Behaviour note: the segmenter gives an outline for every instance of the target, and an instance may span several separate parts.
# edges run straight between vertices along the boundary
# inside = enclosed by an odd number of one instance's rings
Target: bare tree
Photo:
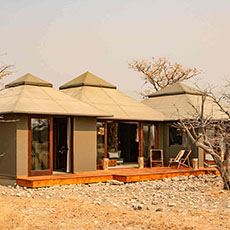
[[[1,80],[6,77],[10,75],[12,73],[12,69],[13,65],[6,65],[4,64],[0,66],[0,80]]]
[[[12,72],[13,65],[0,64],[0,86],[2,85],[2,81],[5,77],[9,76]],[[2,119],[4,118],[1,114],[0,116],[0,122],[13,122],[11,121]],[[0,157],[1,157],[5,156],[5,153],[0,153]]]
[[[13,69],[13,65],[10,65],[0,62],[0,85],[2,85],[2,81],[3,79],[11,74],[12,74]],[[0,54],[1,57],[3,54]]]
[[[177,63],[171,63],[168,59],[164,58],[160,58],[156,59],[154,58],[151,60],[135,60],[129,63],[129,68],[133,69],[133,70],[138,72],[142,75],[145,84],[149,83],[153,86],[153,90],[155,91],[159,91],[159,90],[164,88],[169,85],[171,85],[177,82],[187,80],[198,75],[201,72],[197,70],[199,69],[193,68],[186,68],[181,65]]]
[[[221,176],[223,180],[224,185],[224,189],[230,190],[230,113],[228,109],[225,105],[226,101],[230,98],[230,89],[228,94],[226,90],[221,96],[217,97],[212,91],[204,91],[201,96],[202,98],[200,106],[200,109],[195,108],[196,116],[192,119],[182,119],[174,125],[179,129],[185,132],[194,144],[198,147],[202,149],[207,153],[211,155]],[[218,111],[225,115],[223,118],[216,119],[214,114],[212,115],[205,115],[205,107],[207,99],[211,100],[216,106]]]
[[[213,92],[213,89],[204,90],[198,89],[201,94],[201,101],[198,108],[192,105],[194,110],[195,115],[193,119],[182,119],[178,122],[174,124],[177,128],[185,132],[194,144],[199,147],[212,156],[223,180],[225,189],[230,190],[230,115],[230,111],[223,105],[230,102],[230,80],[228,86],[218,98]],[[201,73],[197,68],[186,68],[177,63],[173,64],[167,59],[163,58],[155,59],[149,60],[135,60],[129,64],[129,67],[135,71],[141,73],[145,84],[149,83],[153,86],[153,90],[158,91],[168,86],[194,77]],[[211,114],[205,114],[205,107],[207,100],[211,100],[221,112],[226,115],[224,119],[216,119],[215,115]]]

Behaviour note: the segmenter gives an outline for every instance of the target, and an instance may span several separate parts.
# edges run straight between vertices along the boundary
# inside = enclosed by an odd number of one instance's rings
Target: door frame
[[[68,118],[70,118],[70,151],[70,163],[71,165],[70,170],[71,172],[69,173],[73,173],[74,165],[73,167],[74,161],[74,153],[73,155],[74,147],[73,136],[74,134],[73,129],[74,121],[74,117],[72,116],[52,116],[53,121],[51,122],[53,123],[52,126],[54,130],[54,119],[57,118],[66,118],[67,120],[67,131],[68,129]],[[53,147],[52,145],[53,152],[52,150],[52,161],[53,159],[52,166],[52,172],[54,168],[54,161],[56,157],[56,145],[55,135],[53,131],[52,143]],[[68,133],[67,134],[68,136]]]

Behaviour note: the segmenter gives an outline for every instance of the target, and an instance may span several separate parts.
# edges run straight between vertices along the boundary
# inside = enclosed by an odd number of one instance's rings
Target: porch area
[[[111,180],[115,180],[127,183],[130,182],[135,182],[152,180],[156,180],[166,178],[170,178],[180,176],[191,176],[189,175],[198,176],[204,174],[217,174],[217,170],[214,168],[201,168],[196,170],[188,168],[183,168],[177,169],[165,167],[156,167],[152,168],[145,168],[139,169],[141,168],[124,169],[126,168],[118,169],[102,170],[98,170],[94,172],[83,172],[72,174],[68,173],[64,174],[56,174],[45,176],[29,176],[31,177],[25,176],[17,177],[16,182],[18,185],[26,187],[35,188],[61,185],[76,184],[86,184],[91,183],[106,182]]]

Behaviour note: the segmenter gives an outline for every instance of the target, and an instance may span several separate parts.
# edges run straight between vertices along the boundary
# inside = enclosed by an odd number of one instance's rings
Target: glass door
[[[31,117],[29,120],[29,174],[30,176],[37,175],[48,175],[52,174],[52,142],[53,134],[52,136],[53,126],[53,121],[52,117]]]

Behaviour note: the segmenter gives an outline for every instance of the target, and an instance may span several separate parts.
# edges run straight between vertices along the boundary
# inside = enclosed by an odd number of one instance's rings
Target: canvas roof
[[[60,87],[61,91],[69,95],[82,101],[90,104],[96,108],[104,111],[105,112],[113,115],[112,119],[127,120],[133,120],[137,121],[141,120],[150,121],[161,121],[165,118],[162,113],[150,108],[142,103],[137,101],[118,90],[114,87],[112,88],[94,84],[93,86],[89,85],[84,85],[84,82],[82,82],[82,75],[74,79],[70,82],[78,82],[78,86],[74,86],[67,88]],[[87,73],[87,77],[89,82],[96,82],[98,78],[102,79],[92,74]]]
[[[180,82],[178,82],[174,84],[166,87],[148,96],[149,97],[156,97],[170,95],[188,94],[193,95],[202,95],[202,93],[198,90],[190,86]]]
[[[6,85],[5,87],[8,88],[20,85],[28,85],[41,86],[48,87],[52,87],[54,86],[50,83],[33,75],[29,73],[28,73],[24,75],[23,76],[18,78],[14,81]]]
[[[99,77],[87,71],[88,72],[86,72],[70,81],[61,86],[60,89],[75,88],[75,87],[84,86],[100,87],[105,88],[109,88],[116,89],[116,86],[115,86]]]
[[[31,74],[26,74],[9,84],[4,87],[6,88],[0,91],[0,114],[13,113],[40,114],[67,115],[90,116],[103,116],[112,115],[105,112],[93,107],[90,105],[67,95],[59,91],[52,88],[52,84],[41,79]]]
[[[165,116],[166,120],[188,119],[193,118],[197,115],[196,110],[200,111],[202,96],[201,98],[202,93],[196,89],[192,87],[186,85],[182,83],[177,83],[167,87],[149,96],[149,98],[145,99],[143,103],[157,110],[162,112]],[[204,112],[206,116],[210,116],[216,119],[221,119],[226,118],[225,114],[224,114],[219,110],[218,106],[214,103],[210,97],[207,97],[204,107]]]

